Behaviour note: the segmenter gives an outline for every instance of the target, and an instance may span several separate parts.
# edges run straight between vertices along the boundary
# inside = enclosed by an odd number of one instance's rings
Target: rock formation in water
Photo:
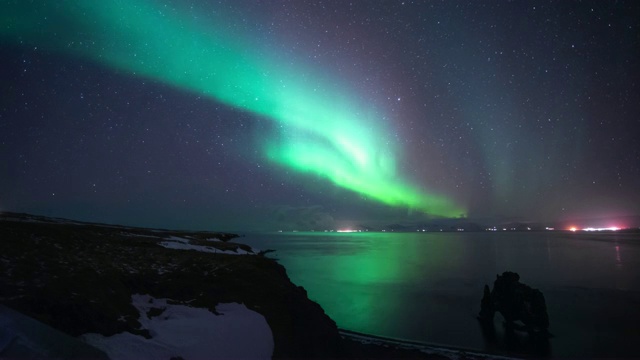
[[[479,320],[486,324],[492,324],[495,312],[501,313],[506,322],[507,326],[513,326],[514,322],[521,321],[528,332],[546,333],[549,326],[549,322],[544,295],[540,291],[518,281],[521,277],[516,273],[507,271],[497,276],[492,289],[489,293],[489,286],[485,284],[484,295],[481,301],[481,310],[478,316]]]

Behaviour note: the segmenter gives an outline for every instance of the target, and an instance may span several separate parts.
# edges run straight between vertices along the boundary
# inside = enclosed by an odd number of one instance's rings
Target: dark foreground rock
[[[380,348],[342,339],[334,321],[327,316],[318,304],[308,299],[306,291],[291,282],[283,266],[263,255],[251,255],[252,248],[231,241],[236,235],[208,232],[193,232],[147,229],[85,223],[13,213],[0,213],[0,303],[65,333],[76,337],[86,333],[97,333],[108,336],[127,331],[141,336],[150,337],[140,326],[137,309],[131,303],[132,294],[148,294],[156,298],[168,298],[180,304],[206,308],[215,313],[217,303],[238,302],[263,315],[272,330],[274,342],[273,358],[430,358],[425,353],[397,350],[392,347]],[[163,241],[174,245],[199,247],[209,252],[161,247]],[[229,255],[231,251],[250,255]]]

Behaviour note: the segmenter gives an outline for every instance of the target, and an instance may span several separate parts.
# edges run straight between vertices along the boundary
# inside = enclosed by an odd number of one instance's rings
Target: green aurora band
[[[390,133],[377,121],[380,117],[371,106],[361,105],[344,91],[337,80],[332,81],[288,60],[276,60],[277,54],[264,54],[257,45],[229,30],[230,19],[220,14],[204,19],[196,10],[170,8],[154,2],[139,0],[125,0],[27,1],[17,0],[6,2],[0,6],[2,28],[0,34],[2,41],[32,46],[88,59],[106,66],[204,95],[227,105],[247,111],[279,123],[283,131],[283,135],[264,140],[261,145],[265,156],[272,161],[300,172],[312,174],[328,179],[337,185],[391,206],[405,207],[438,216],[453,217],[464,215],[466,211],[444,196],[425,192],[409,185],[395,174],[395,150],[384,141]]]

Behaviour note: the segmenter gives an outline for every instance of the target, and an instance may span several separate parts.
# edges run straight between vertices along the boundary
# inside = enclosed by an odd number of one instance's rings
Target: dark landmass
[[[253,253],[251,247],[231,241],[238,235],[225,233],[161,230],[88,223],[6,212],[0,214],[0,303],[74,337],[87,333],[98,333],[108,336],[125,331],[147,337],[138,320],[139,313],[131,302],[131,294],[148,294],[157,298],[168,298],[180,304],[205,308],[213,312],[218,303],[238,302],[263,315],[272,330],[274,342],[273,358],[447,358],[442,356],[389,345],[364,344],[341,336],[334,321],[327,316],[318,304],[308,299],[306,291],[291,282],[284,268],[274,260],[261,255],[230,255],[222,251]],[[159,243],[176,238],[187,239],[190,245],[206,247],[210,252],[179,250],[163,247]]]
[[[495,219],[485,219],[451,218],[435,219],[423,222],[399,224],[397,223],[385,225],[381,227],[373,227],[361,224],[353,227],[353,230],[368,231],[416,232],[456,232],[461,231],[470,232],[503,231],[514,232],[547,231],[551,229],[558,231],[565,231],[570,227],[577,226],[578,228],[593,227],[610,227],[614,225],[621,228],[618,232],[631,232],[635,233],[640,232],[640,216],[619,216],[615,217],[587,218],[579,218],[571,220],[538,222],[540,221],[518,221],[512,220],[506,221],[499,221]]]

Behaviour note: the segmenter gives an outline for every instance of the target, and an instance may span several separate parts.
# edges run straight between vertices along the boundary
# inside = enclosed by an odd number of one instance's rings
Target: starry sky
[[[317,230],[362,225],[406,224],[460,217],[484,223],[507,221],[566,221],[574,218],[640,216],[640,4],[634,1],[216,1],[207,0],[3,1],[0,6],[0,210],[27,212],[83,220],[145,226],[221,230]]]

